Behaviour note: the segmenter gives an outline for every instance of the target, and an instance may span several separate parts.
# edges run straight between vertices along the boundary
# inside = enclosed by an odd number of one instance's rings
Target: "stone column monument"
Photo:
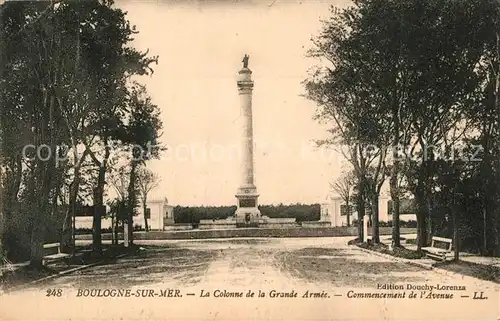
[[[252,71],[248,67],[249,56],[245,55],[243,59],[243,68],[239,71],[238,76],[237,85],[240,98],[240,103],[241,113],[240,120],[242,145],[241,160],[241,172],[240,185],[235,196],[237,199],[237,209],[235,215],[237,227],[257,227],[261,215],[258,206],[258,196],[257,189],[254,183],[253,136],[252,115],[252,92],[254,84],[251,78]]]

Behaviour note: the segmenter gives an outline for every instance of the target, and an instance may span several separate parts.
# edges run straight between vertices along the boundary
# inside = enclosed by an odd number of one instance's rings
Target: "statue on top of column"
[[[243,63],[243,68],[248,68],[248,65],[249,57],[246,53],[242,61]]]

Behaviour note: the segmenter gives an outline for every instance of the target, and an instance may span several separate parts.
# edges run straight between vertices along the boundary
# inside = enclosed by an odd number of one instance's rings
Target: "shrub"
[[[78,228],[77,230],[76,228],[75,234],[78,235],[92,234],[92,229],[90,228]],[[112,229],[110,228],[103,228],[102,230],[101,228],[101,233],[112,233]],[[123,228],[121,225],[118,230],[119,232],[123,232]]]
[[[222,206],[192,207],[176,206],[174,210],[175,223],[185,223],[198,224],[201,219],[213,220],[216,219],[225,219],[234,215],[237,206]],[[281,204],[277,205],[262,205],[258,207],[262,214],[271,218],[296,218],[297,222],[310,221],[316,221],[320,219],[320,204],[314,204],[310,205],[302,204],[298,204],[286,205]]]
[[[355,239],[348,241],[348,245],[354,245],[359,244],[361,243],[359,239],[360,238],[355,238]]]
[[[407,259],[419,259],[423,257],[423,254],[416,251],[409,250],[404,248],[394,248],[393,251],[385,250],[382,252],[384,253],[392,255],[396,257],[399,257]]]
[[[392,222],[388,222],[380,221],[379,223],[379,227],[390,227],[392,226]]]
[[[417,222],[413,220],[407,221],[401,220],[400,223],[400,228],[416,228],[417,226]],[[392,227],[392,221],[386,221],[388,222],[382,221],[379,222],[379,227]]]

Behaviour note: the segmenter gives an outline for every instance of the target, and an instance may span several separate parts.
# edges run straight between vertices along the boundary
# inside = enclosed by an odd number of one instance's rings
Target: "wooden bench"
[[[445,261],[447,257],[447,254],[451,253],[452,247],[452,239],[445,238],[439,237],[434,237],[433,235],[431,245],[430,247],[423,247],[422,250],[425,251],[427,256]],[[438,247],[436,246],[436,242],[442,243],[444,247]]]
[[[60,243],[51,243],[49,244],[44,244],[43,247],[44,251],[44,255],[43,259],[44,263],[51,261],[55,261],[69,258],[71,255],[67,253],[62,253],[60,247]]]

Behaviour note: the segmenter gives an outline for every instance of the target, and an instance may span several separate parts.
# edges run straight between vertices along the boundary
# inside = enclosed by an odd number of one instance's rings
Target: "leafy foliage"
[[[0,93],[1,167],[2,201],[5,226],[2,245],[11,256],[16,249],[29,248],[31,264],[40,268],[43,243],[49,240],[48,235],[63,235],[62,245],[68,241],[67,237],[76,203],[93,201],[96,209],[102,208],[107,184],[106,173],[110,172],[109,163],[112,152],[112,143],[120,149],[125,145],[133,143],[142,144],[149,139],[158,146],[160,125],[158,108],[151,101],[145,88],[130,80],[133,75],[149,75],[153,71],[151,65],[158,62],[158,57],[136,49],[130,44],[136,31],[126,18],[126,13],[114,7],[111,0],[91,0],[87,1],[5,2],[0,7],[0,38],[2,50],[0,56]],[[94,247],[100,249],[99,228],[95,228]],[[62,208],[66,210],[62,226],[59,217]],[[153,148],[148,158],[155,157],[158,150]],[[44,146],[38,154],[35,149]],[[100,213],[95,213],[98,222]],[[26,149],[31,144],[34,148]]]
[[[425,246],[432,235],[448,235],[457,230],[464,248],[476,248],[487,254],[500,253],[499,237],[500,205],[500,153],[498,146],[500,139],[500,90],[500,3],[494,1],[424,0],[385,1],[381,0],[355,0],[353,5],[341,11],[332,7],[331,17],[323,22],[323,28],[314,41],[308,56],[321,59],[321,63],[304,83],[307,97],[317,103],[316,119],[330,125],[331,138],[321,142],[329,145],[348,144],[350,152],[343,155],[352,163],[358,182],[355,190],[358,212],[364,213],[366,200],[373,205],[379,191],[373,187],[390,177],[391,198],[396,206],[400,197],[409,192],[417,203],[418,248]],[[458,157],[456,151],[461,150],[469,154],[479,144],[483,152],[475,159]],[[393,238],[398,239],[399,205],[395,207]],[[362,153],[370,145],[376,145],[380,151],[371,155]],[[405,151],[402,158],[395,150],[403,146]]]
[[[287,205],[280,204],[278,205],[260,205],[259,209],[262,215],[265,215],[271,218],[285,218],[289,217],[297,219],[297,222],[306,221],[317,221],[320,217],[320,204],[307,205],[303,204]],[[180,223],[199,223],[200,219],[225,219],[234,215],[237,206],[223,206],[217,207],[213,206],[199,207],[194,207],[176,206],[174,209],[175,222]]]

